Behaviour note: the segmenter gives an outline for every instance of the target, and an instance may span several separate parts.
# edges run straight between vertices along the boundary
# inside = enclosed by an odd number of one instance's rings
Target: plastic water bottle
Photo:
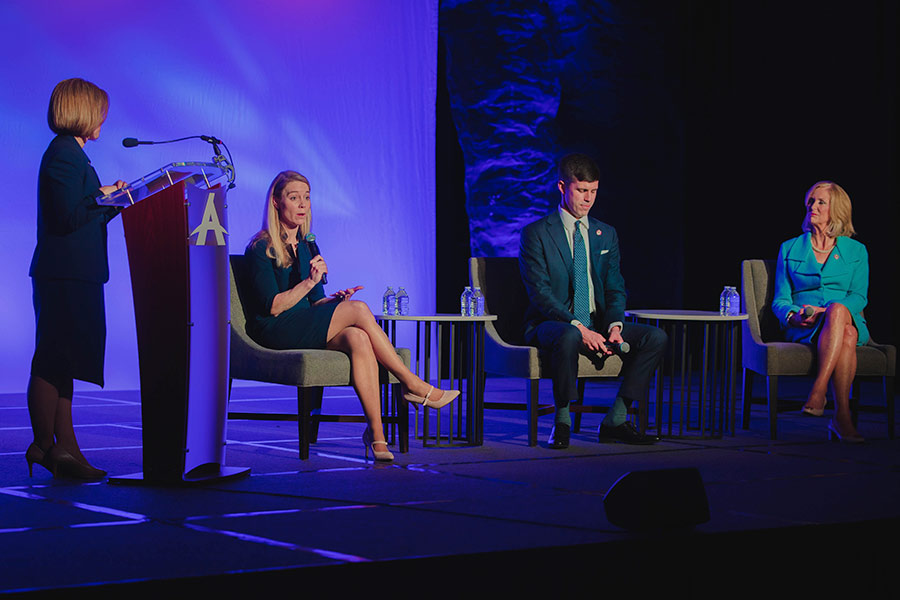
[[[735,316],[739,314],[740,306],[740,298],[739,294],[734,286],[725,286],[720,296],[719,305],[719,309],[720,315],[727,316]]]
[[[484,316],[484,309],[485,299],[480,287],[475,287],[474,289],[472,302],[473,308],[471,316]]]
[[[397,314],[405,316],[409,314],[409,298],[408,294],[403,287],[399,287],[396,297]]]
[[[396,298],[395,293],[389,285],[383,296],[383,315],[394,315],[396,312]]]
[[[461,316],[472,316],[471,311],[471,303],[473,294],[472,290],[470,286],[466,286],[460,298],[460,312]]]
[[[730,316],[737,316],[740,312],[740,296],[736,289],[737,288],[733,286],[729,288],[729,295],[728,310],[727,314]]]

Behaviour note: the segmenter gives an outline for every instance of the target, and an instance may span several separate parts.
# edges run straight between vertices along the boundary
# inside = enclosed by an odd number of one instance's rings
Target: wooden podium
[[[229,376],[230,300],[228,262],[226,188],[216,183],[226,172],[213,163],[173,163],[110,195],[98,199],[99,204],[125,207],[122,213],[133,291],[140,372],[143,443],[143,472],[109,479],[110,483],[165,485],[197,484],[247,476],[251,469],[225,466],[225,432]]]

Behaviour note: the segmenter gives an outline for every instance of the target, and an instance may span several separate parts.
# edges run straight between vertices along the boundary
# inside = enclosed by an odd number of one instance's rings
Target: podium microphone
[[[235,173],[230,151],[225,143],[220,139],[213,136],[203,135],[194,135],[171,140],[159,141],[144,141],[130,137],[122,139],[122,145],[127,148],[135,147],[139,145],[144,145],[167,144],[192,139],[199,139],[211,144],[215,153],[213,161],[219,167],[226,173],[230,189],[235,187]],[[223,156],[218,146],[220,144],[223,146],[228,154],[228,160]]]
[[[316,236],[312,233],[307,233],[304,239],[307,244],[311,257],[314,257],[320,254],[318,246],[316,242]],[[323,273],[321,281],[323,285],[327,285],[327,273]]]
[[[130,137],[122,139],[122,145],[127,148],[134,147],[138,145],[150,144],[154,144],[154,142],[148,141],[140,141],[135,138]]]

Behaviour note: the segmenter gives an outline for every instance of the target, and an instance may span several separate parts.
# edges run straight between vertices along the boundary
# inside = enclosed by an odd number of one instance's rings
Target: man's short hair
[[[600,172],[599,168],[592,158],[587,155],[578,153],[573,153],[565,156],[560,160],[558,170],[559,179],[567,183],[574,181],[584,181],[588,182],[599,181],[600,177]]]

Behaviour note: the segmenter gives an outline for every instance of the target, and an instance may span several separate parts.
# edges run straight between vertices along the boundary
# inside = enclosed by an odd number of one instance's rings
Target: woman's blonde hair
[[[73,78],[59,82],[55,87],[51,95],[47,114],[48,124],[51,130],[58,135],[70,135],[78,137],[88,137],[105,121],[109,106],[109,98],[107,92],[92,83],[79,78]]]
[[[251,246],[257,243],[266,243],[266,254],[276,261],[276,265],[280,268],[288,267],[293,263],[293,259],[288,251],[286,242],[287,234],[280,220],[277,204],[281,199],[284,189],[290,182],[297,181],[310,186],[308,179],[296,171],[287,170],[279,173],[272,182],[268,189],[263,219],[262,230],[257,233],[250,242]],[[301,225],[298,237],[303,238],[311,231],[311,206],[305,220]]]
[[[830,199],[829,209],[830,221],[824,233],[829,237],[847,236],[851,237],[856,234],[852,221],[852,206],[849,196],[841,186],[831,181],[821,181],[814,184],[807,192],[805,198],[805,205],[808,206],[810,196],[819,188],[826,188]],[[802,225],[802,231],[807,232],[812,230],[808,211]]]

